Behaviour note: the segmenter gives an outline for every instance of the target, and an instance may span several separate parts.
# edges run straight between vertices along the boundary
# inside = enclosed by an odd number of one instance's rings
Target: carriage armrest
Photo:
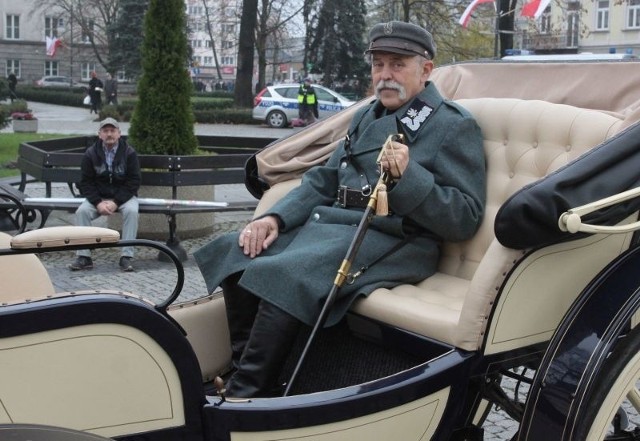
[[[301,179],[292,179],[278,183],[269,188],[264,194],[260,200],[254,214],[254,219],[262,215],[266,212],[279,200],[295,187],[299,186]]]
[[[116,243],[121,238],[117,231],[105,228],[99,227],[60,226],[40,229],[29,231],[15,236],[11,241],[11,248],[23,250],[26,249],[40,249],[72,245],[89,245],[97,243]]]

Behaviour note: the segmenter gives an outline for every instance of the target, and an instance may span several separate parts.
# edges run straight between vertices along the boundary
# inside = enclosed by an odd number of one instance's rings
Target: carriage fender
[[[600,272],[586,287],[568,311],[556,330],[545,353],[530,390],[518,440],[573,440],[574,429],[580,424],[581,415],[598,375],[606,375],[601,368],[607,356],[620,341],[619,337],[628,331],[628,325],[640,304],[640,273],[637,269],[640,264],[640,248],[636,247],[619,256]]]

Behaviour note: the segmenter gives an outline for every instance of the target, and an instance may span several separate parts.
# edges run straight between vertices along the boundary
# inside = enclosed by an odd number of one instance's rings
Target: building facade
[[[5,77],[14,72],[22,84],[32,84],[44,76],[65,76],[77,82],[88,81],[93,70],[103,74],[87,35],[77,26],[65,11],[54,8],[39,8],[40,4],[39,0],[0,0],[0,66]]]
[[[77,83],[89,82],[91,72],[95,70],[103,78],[107,73],[98,61],[98,57],[88,36],[71,13],[60,8],[43,8],[41,0],[0,0],[0,75],[6,77],[13,71],[21,84],[33,84],[44,76],[65,76]],[[205,9],[202,0],[185,0],[185,9],[187,16],[190,43],[193,52],[191,70],[194,82],[204,81],[208,87],[230,87],[235,79],[237,68],[237,45],[240,26],[239,22],[241,1],[235,0],[209,0]],[[100,17],[95,16],[96,23],[84,23],[97,33],[104,27],[99,23]],[[117,72],[119,81],[126,81],[126,72]],[[101,40],[95,37],[94,42],[99,45]],[[51,50],[47,54],[47,41]],[[77,8],[83,4],[78,0]],[[220,83],[218,70],[222,79]]]
[[[189,31],[189,43],[193,52],[192,58],[191,75],[196,85],[203,85],[210,89],[230,89],[235,81],[237,66],[238,41],[240,26],[241,2],[237,0],[211,0],[204,3],[200,0],[185,0],[188,27]]]
[[[571,1],[563,0],[552,0],[542,15],[537,20],[519,19],[516,25],[517,29],[516,48],[535,53],[555,52],[560,53],[585,53],[604,54],[611,53],[640,55],[640,0],[625,0],[620,2],[612,0]]]

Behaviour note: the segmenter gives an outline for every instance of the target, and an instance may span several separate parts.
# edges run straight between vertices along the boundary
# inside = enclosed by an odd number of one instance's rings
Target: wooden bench
[[[200,149],[209,154],[184,156],[178,155],[139,155],[143,186],[166,187],[171,189],[171,200],[178,200],[178,188],[190,186],[209,186],[245,183],[244,165],[247,159],[259,149],[274,141],[270,138],[231,137],[225,136],[198,136]],[[76,137],[24,143],[19,148],[18,167],[21,171],[21,179],[17,189],[4,186],[5,192],[20,200],[28,211],[30,222],[38,217],[35,212],[39,213],[40,222],[38,228],[43,228],[52,210],[74,212],[82,200],[48,200],[29,201],[27,194],[27,184],[33,181],[45,183],[45,199],[52,198],[52,183],[66,183],[72,195],[77,196],[75,185],[81,178],[80,165],[85,149],[95,141],[96,137]],[[186,254],[178,242],[176,218],[177,214],[242,211],[254,211],[258,200],[228,201],[217,206],[212,205],[140,204],[140,213],[165,214],[170,228],[167,243],[184,261]],[[7,201],[0,203],[0,209],[6,216],[8,210],[17,215],[12,204]],[[16,226],[20,219],[15,218],[12,223]]]

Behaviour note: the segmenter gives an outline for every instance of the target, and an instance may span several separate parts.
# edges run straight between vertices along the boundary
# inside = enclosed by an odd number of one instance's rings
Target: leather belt
[[[337,197],[336,201],[338,205],[343,208],[361,208],[363,209],[367,207],[369,200],[369,195],[363,194],[361,190],[356,189],[352,189],[345,186],[339,186],[337,193]]]

